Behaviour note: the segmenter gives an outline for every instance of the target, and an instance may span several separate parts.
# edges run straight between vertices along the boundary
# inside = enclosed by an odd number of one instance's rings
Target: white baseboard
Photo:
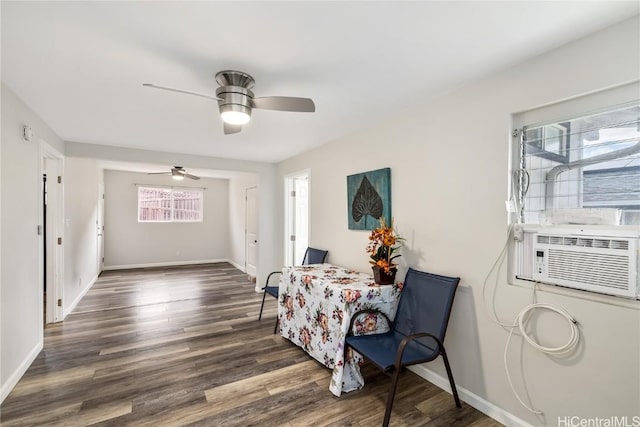
[[[184,265],[203,264],[214,263],[227,262],[231,263],[228,259],[212,259],[204,260],[182,261],[172,261],[152,263],[119,265],[103,266],[104,270],[117,270],[126,269],[143,268],[156,267],[173,266]]]
[[[36,345],[27,356],[11,376],[7,380],[2,386],[0,390],[0,402],[1,404],[4,400],[10,393],[36,358],[40,352],[43,348],[43,339],[42,336]]]
[[[95,283],[98,278],[97,274],[81,291],[79,294],[72,303],[68,306],[64,308],[63,313],[63,320],[72,312],[80,301],[85,295],[88,291]]]
[[[245,273],[246,273],[246,271],[245,266],[242,266],[231,260],[227,260],[228,264],[229,263],[239,270]],[[255,289],[254,287],[255,292],[259,293],[263,292],[262,287],[259,283],[257,276],[256,278],[256,284]]]
[[[456,385],[459,396],[461,400],[490,417],[503,424],[509,426],[513,426],[532,427],[527,422],[487,401],[474,393],[462,387]],[[448,379],[428,369],[422,365],[416,365],[408,368],[408,369],[447,392],[452,393]]]
[[[241,266],[241,265],[231,260],[225,260],[232,265],[237,269],[243,272],[246,272],[245,267],[246,266]]]

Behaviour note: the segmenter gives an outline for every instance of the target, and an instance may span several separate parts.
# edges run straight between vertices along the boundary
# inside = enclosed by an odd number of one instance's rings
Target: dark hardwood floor
[[[335,398],[328,390],[331,372],[288,341],[272,333],[277,304],[273,298],[267,298],[262,321],[257,320],[262,295],[256,293],[245,275],[227,263],[116,271],[106,271],[63,323],[47,326],[44,349],[0,408],[1,426],[75,426],[98,425],[166,426],[181,425],[206,426],[375,426],[381,424],[390,379],[371,366],[363,365],[366,382],[364,389]],[[496,422],[464,403],[462,409],[456,408],[450,395],[407,370],[400,381],[391,421],[393,426],[500,426]]]

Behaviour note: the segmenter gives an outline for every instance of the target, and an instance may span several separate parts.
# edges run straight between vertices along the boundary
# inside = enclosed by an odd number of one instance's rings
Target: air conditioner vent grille
[[[562,236],[538,234],[537,237],[537,243],[559,246],[567,246],[604,249],[611,249],[625,251],[629,251],[629,241],[620,239],[595,238],[568,236]]]
[[[542,230],[537,229],[525,230],[516,241],[516,262],[515,278],[586,291],[637,299],[640,300],[640,276],[637,269],[640,264],[639,242],[639,234],[636,230],[610,229],[611,234],[602,234],[593,230],[553,227]]]
[[[627,289],[629,282],[629,260],[628,256],[620,255],[612,255],[596,253],[577,252],[569,250],[550,249],[548,257],[548,277],[552,279],[558,279],[608,288],[623,289]]]
[[[611,249],[628,250],[629,248],[629,243],[628,241],[618,240],[611,240]]]

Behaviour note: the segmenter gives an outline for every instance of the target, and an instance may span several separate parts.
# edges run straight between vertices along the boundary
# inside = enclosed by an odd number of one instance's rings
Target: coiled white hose
[[[518,327],[523,338],[534,348],[546,354],[559,355],[565,354],[570,352],[575,348],[579,341],[579,330],[577,326],[577,322],[567,311],[562,308],[543,303],[534,303],[523,308],[516,318],[513,325],[508,326],[511,328],[506,343],[503,357],[504,365],[508,381],[512,391],[516,397],[524,407],[533,413],[542,415],[542,411],[530,407],[520,398],[513,385],[507,363],[507,352],[514,329]],[[543,346],[532,339],[526,331],[526,323],[528,319],[527,314],[536,309],[544,309],[552,311],[564,317],[569,323],[571,333],[568,341],[563,345],[556,347],[549,347]]]

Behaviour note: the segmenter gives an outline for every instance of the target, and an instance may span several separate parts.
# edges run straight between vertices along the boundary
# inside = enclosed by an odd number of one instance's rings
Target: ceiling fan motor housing
[[[216,91],[216,96],[221,99],[217,101],[221,113],[227,112],[229,111],[242,112],[250,116],[252,104],[251,101],[254,95],[250,90],[237,86],[224,86],[218,88]]]
[[[230,70],[225,70],[216,74],[216,80],[220,86],[216,91],[216,95],[219,99],[218,104],[221,113],[228,112],[239,112],[251,116],[252,101],[254,94],[250,89],[254,86],[255,80],[249,75],[242,72]]]

